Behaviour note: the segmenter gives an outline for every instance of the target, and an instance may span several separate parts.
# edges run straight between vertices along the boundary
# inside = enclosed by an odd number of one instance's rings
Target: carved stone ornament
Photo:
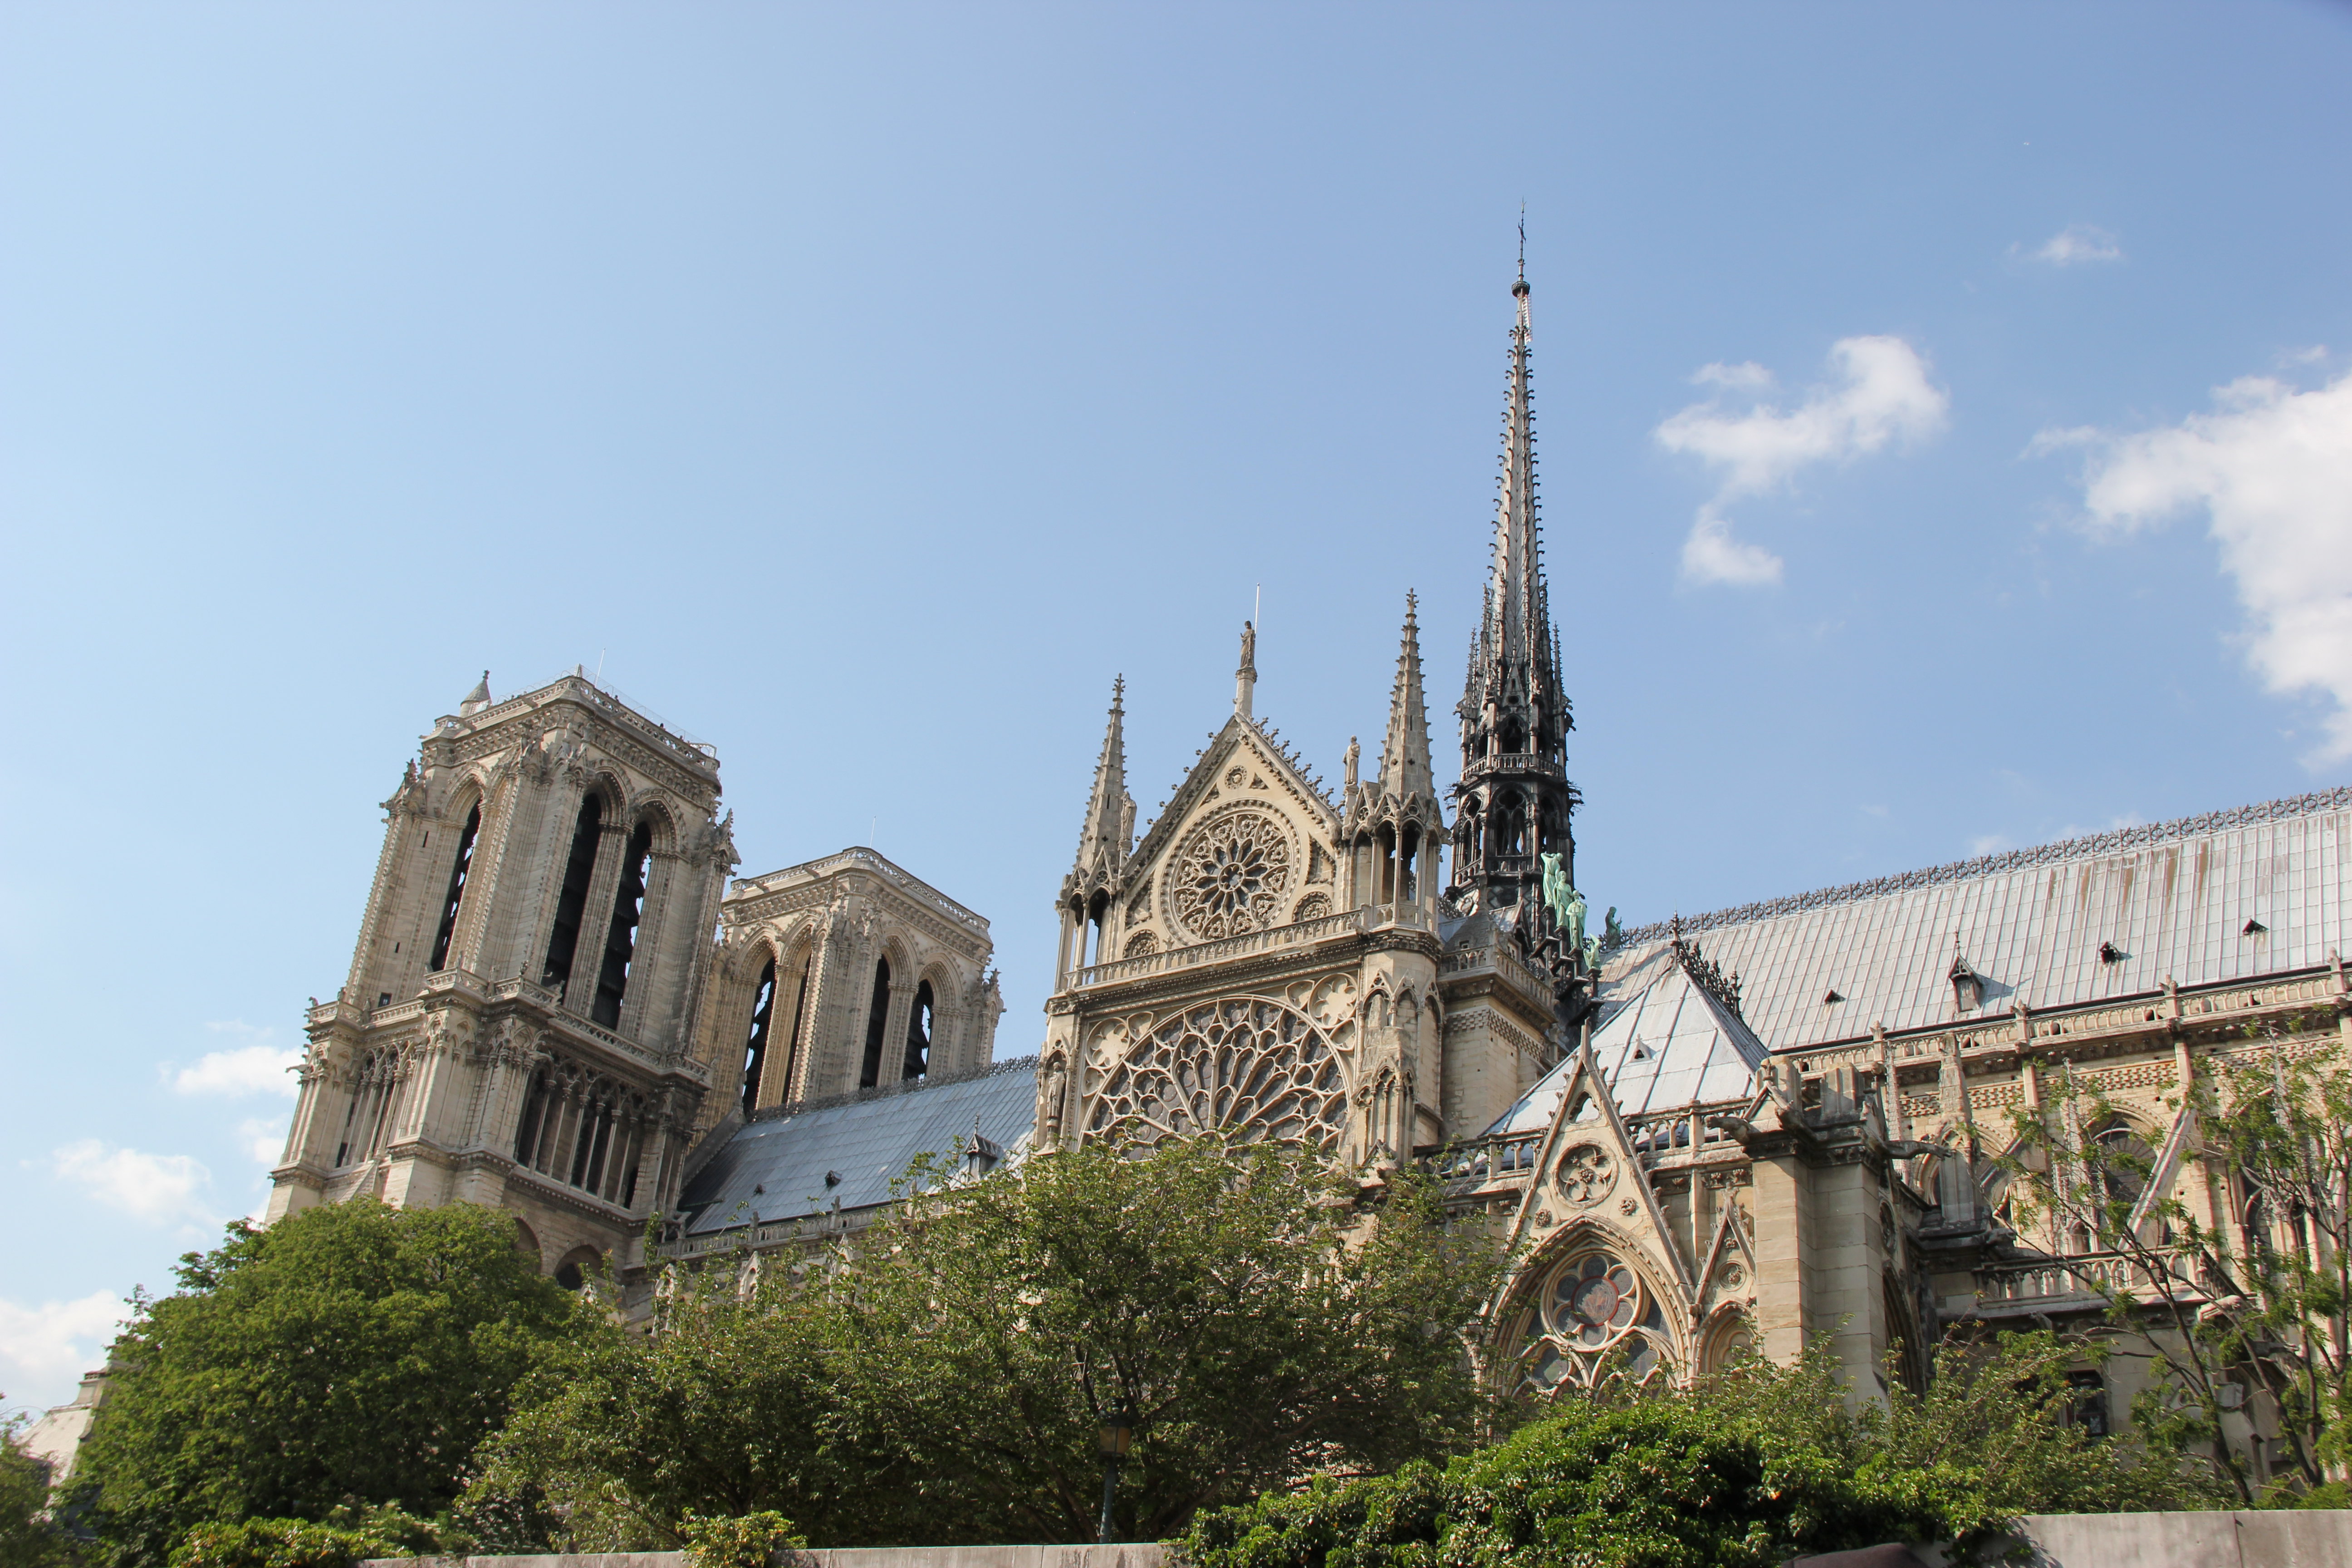
[[[1307,1016],[1280,1004],[1259,998],[1234,998],[1187,1010],[1164,1023],[1108,1070],[1094,1094],[1087,1136],[1149,1145],[1166,1136],[1193,1136],[1215,1131],[1236,1142],[1302,1142],[1325,1151],[1336,1147],[1344,1122],[1347,1100],[1342,1073],[1328,1039]]]
[[[1549,1228],[1554,1223],[1554,1216],[1548,1208],[1538,1210],[1535,1216],[1536,1225],[1541,1228]]]
[[[1559,1192],[1568,1201],[1580,1208],[1591,1207],[1607,1195],[1617,1181],[1617,1163],[1608,1151],[1594,1143],[1580,1143],[1569,1150],[1558,1163],[1555,1180]]]
[[[1276,820],[1252,812],[1237,812],[1216,818],[1195,830],[1180,851],[1170,882],[1170,898],[1175,918],[1199,941],[1246,933],[1283,923],[1289,909],[1286,895],[1292,881],[1291,855],[1286,833]]]

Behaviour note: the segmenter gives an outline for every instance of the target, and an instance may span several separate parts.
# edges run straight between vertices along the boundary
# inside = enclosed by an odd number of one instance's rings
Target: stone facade
[[[712,749],[670,731],[576,672],[530,693],[494,702],[485,681],[427,734],[389,801],[386,835],[348,979],[331,1001],[311,1005],[299,1098],[268,1215],[366,1194],[404,1207],[463,1200],[506,1207],[517,1216],[519,1244],[569,1284],[600,1255],[631,1268],[647,1216],[675,1206],[696,1141],[744,1110],[838,1088],[986,1062],[999,1010],[986,922],[866,848],[725,888],[737,859]],[[770,1038],[778,1042],[745,1095],[745,1075]]]
[[[1574,874],[1571,711],[1540,558],[1529,390],[1529,289],[1517,283],[1491,571],[1460,705],[1461,782],[1436,784],[1414,602],[1408,594],[1380,759],[1366,774],[1352,740],[1331,791],[1255,711],[1255,630],[1244,627],[1231,711],[1155,816],[1141,825],[1126,778],[1124,684],[1116,683],[1075,856],[1055,900],[1060,943],[1036,1063],[990,1065],[1000,1011],[987,921],[866,848],[724,886],[735,860],[713,757],[576,676],[499,704],[483,686],[428,735],[398,790],[348,984],[310,1015],[311,1051],[271,1214],[369,1192],[400,1204],[503,1203],[549,1268],[632,1249],[649,1213],[675,1215],[674,1256],[803,1247],[849,1232],[913,1155],[961,1147],[976,1173],[1097,1138],[1130,1144],[1195,1133],[1309,1143],[1379,1183],[1411,1161],[1434,1172],[1457,1214],[1487,1216],[1518,1251],[1476,1352],[1500,1389],[1556,1396],[1607,1373],[1696,1377],[1746,1345],[1783,1362],[1826,1338],[1862,1399],[1886,1375],[1921,1381],[1929,1347],[1954,1327],[2093,1322],[2121,1260],[2083,1237],[2034,1232],[2009,1203],[1998,1161],[2063,1082],[2099,1089],[2118,1120],[2087,1134],[2135,1138],[2156,1157],[2151,1186],[2252,1244],[2265,1223],[2198,1153],[2181,1091],[2216,1060],[2250,1050],[2336,1051],[2352,1022],[2345,969],[2352,790],[2127,830],[1627,931],[1590,932]],[[2146,1362],[2119,1356],[2084,1389],[2121,1426]],[[2231,1436],[2263,1461],[2263,1409],[2249,1401]]]
[[[1125,780],[1123,689],[1116,692],[1075,859],[1056,900],[1061,940],[1037,1080],[1037,1146],[1192,1133],[1310,1142],[1377,1178],[1409,1159],[1435,1171],[1457,1213],[1490,1215],[1520,1256],[1478,1351],[1498,1387],[1550,1397],[1615,1372],[1691,1378],[1748,1346],[1783,1363],[1826,1338],[1861,1400],[1894,1376],[1923,1382],[1930,1346],[1954,1328],[2095,1321],[2119,1259],[2081,1237],[2020,1231],[1997,1160],[2016,1147],[2009,1112],[2038,1110],[2059,1078],[2102,1091],[2120,1121],[2093,1135],[2134,1138],[2158,1155],[2153,1186],[2255,1241],[2228,1176],[2198,1163],[2180,1091],[2208,1063],[2292,1029],[2298,1051],[2338,1049],[2352,1007],[2337,950],[2346,934],[2352,791],[2307,797],[1836,889],[1640,931],[1590,933],[1573,879],[1576,792],[1564,765],[1571,720],[1541,565],[1528,395],[1528,289],[1518,282],[1493,563],[1461,705],[1461,781],[1444,797],[1434,784],[1410,598],[1380,767],[1360,781],[1352,741],[1335,797],[1254,711],[1254,637],[1245,627],[1233,712],[1140,836]],[[2122,1426],[2147,1362],[2125,1355],[2084,1378],[2084,1400]],[[2230,1436],[2263,1462],[2263,1411],[2252,1398]]]
[[[701,1017],[698,1055],[709,1065],[714,1093],[705,1103],[698,1131],[706,1131],[726,1119],[922,1078],[966,1075],[989,1064],[1003,1005],[993,971],[988,921],[868,849],[856,847],[823,859],[737,882],[723,902],[715,975]]]

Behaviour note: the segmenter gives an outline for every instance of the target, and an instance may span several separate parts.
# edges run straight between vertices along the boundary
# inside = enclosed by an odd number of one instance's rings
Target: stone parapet
[[[1157,1542],[1127,1543],[1064,1545],[1052,1544],[825,1549],[790,1553],[786,1568],[1166,1568],[1168,1548]],[[685,1552],[595,1553],[364,1560],[362,1568],[688,1568]]]

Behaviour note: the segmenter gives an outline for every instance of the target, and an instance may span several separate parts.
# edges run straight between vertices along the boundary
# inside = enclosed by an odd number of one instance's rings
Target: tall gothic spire
[[[1558,656],[1543,570],[1530,392],[1531,291],[1524,275],[1524,253],[1512,290],[1517,308],[1511,337],[1500,482],[1490,572],[1479,630],[1475,641],[1461,709],[1467,748],[1473,726],[1500,731],[1481,750],[1535,752],[1557,763],[1564,759],[1565,731],[1573,725],[1560,688]]]
[[[1433,775],[1418,637],[1415,595],[1409,592],[1388,723],[1384,740],[1380,778],[1381,794],[1402,800],[1417,794],[1424,799],[1434,798]]]
[[[1566,736],[1573,722],[1561,682],[1559,645],[1549,613],[1542,558],[1530,393],[1530,291],[1522,258],[1520,274],[1512,287],[1517,316],[1511,334],[1501,474],[1490,570],[1458,715],[1463,744],[1463,777],[1454,792],[1456,806],[1453,880],[1456,899],[1490,910],[1517,909],[1511,925],[1566,987],[1583,984],[1583,961],[1556,929],[1560,916],[1542,896],[1548,869],[1574,882],[1573,813],[1580,798],[1566,774]]]
[[[1129,849],[1134,807],[1124,783],[1123,705],[1123,676],[1116,679],[1106,733],[1087,808],[1075,868],[1081,877],[1094,870],[1114,871],[1123,865]]]

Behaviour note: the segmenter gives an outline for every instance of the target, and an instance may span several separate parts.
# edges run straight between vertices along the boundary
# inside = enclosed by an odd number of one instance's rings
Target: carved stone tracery
[[[1173,918],[1199,942],[1251,932],[1284,922],[1288,908],[1287,893],[1294,877],[1288,837],[1278,821],[1255,812],[1234,812],[1219,816],[1195,829],[1179,851],[1168,887]]]
[[[1305,1016],[1270,999],[1242,997],[1193,1007],[1164,1022],[1122,1059],[1108,1067],[1092,1099],[1087,1135],[1139,1144],[1215,1131],[1243,1143],[1267,1140],[1305,1142],[1326,1150],[1336,1147],[1345,1123],[1346,1093],[1343,1074],[1328,1037]]]

